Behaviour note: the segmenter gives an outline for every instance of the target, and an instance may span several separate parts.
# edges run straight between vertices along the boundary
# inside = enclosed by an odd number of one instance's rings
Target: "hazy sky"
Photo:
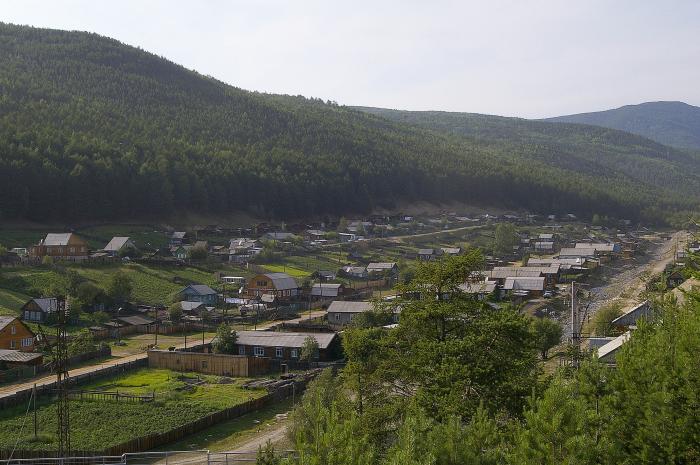
[[[651,100],[680,100],[700,106],[700,1],[647,0],[471,1],[366,1],[362,0],[282,1],[119,1],[0,0],[0,21],[44,27],[92,31],[143,48],[192,69],[245,89],[319,97],[350,105],[365,105],[402,109],[463,111],[529,117],[541,117],[604,109]]]

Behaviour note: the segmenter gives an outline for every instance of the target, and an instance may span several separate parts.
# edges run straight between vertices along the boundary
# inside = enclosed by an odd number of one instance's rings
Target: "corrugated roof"
[[[366,268],[368,271],[377,270],[389,270],[393,269],[396,265],[396,263],[394,262],[372,262],[374,263],[369,263]]]
[[[360,313],[373,310],[373,306],[371,302],[363,301],[358,302],[352,301],[333,301],[328,308],[328,313]]]
[[[198,309],[200,307],[204,306],[204,303],[200,302],[199,302],[180,301],[182,302],[179,302],[183,311],[190,311]]]
[[[72,233],[48,233],[44,241],[44,246],[64,246],[68,245]]]
[[[46,313],[52,313],[57,311],[58,307],[58,302],[57,298],[36,298],[32,299],[37,305],[40,309]]]
[[[538,271],[544,274],[557,274],[560,270],[560,264],[554,264],[549,266],[539,266],[517,267],[506,267],[504,266],[500,267],[498,266],[493,268],[494,271],[510,270],[514,270],[518,271],[523,270],[529,270]],[[519,275],[512,275],[515,276],[521,276]]]
[[[342,284],[332,283],[317,283],[313,285],[311,290],[311,294],[315,296],[322,296],[335,297],[339,294]]]
[[[511,277],[540,277],[543,273],[538,269],[533,269],[525,267],[516,267],[512,268],[500,269],[495,269],[491,271],[485,273],[488,278],[495,279],[505,279]]]
[[[44,355],[40,353],[24,352],[16,350],[0,349],[0,361],[8,362],[23,363],[27,363],[40,358]]]
[[[251,346],[274,347],[285,347],[298,348],[302,347],[307,337],[311,336],[317,341],[320,349],[326,349],[332,342],[337,337],[337,333],[294,333],[267,331],[239,331],[237,334],[237,344]]]
[[[108,244],[104,247],[103,251],[113,252],[117,252],[129,241],[130,237],[113,237]]]
[[[651,307],[648,301],[645,301],[641,303],[628,310],[622,315],[612,321],[612,326],[635,326],[640,318],[648,317],[651,313]]]
[[[559,257],[594,257],[596,252],[595,248],[562,248],[559,253]]]
[[[265,276],[271,280],[276,290],[284,290],[297,289],[298,287],[296,281],[289,275],[285,273],[277,272],[279,273],[266,273]]]
[[[496,281],[486,281],[484,282],[467,282],[462,284],[458,286],[462,291],[469,294],[473,294],[490,293],[494,291],[496,287]]]

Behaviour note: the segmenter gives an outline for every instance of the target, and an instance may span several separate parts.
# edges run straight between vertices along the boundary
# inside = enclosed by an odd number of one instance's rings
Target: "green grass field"
[[[115,391],[140,395],[156,392],[156,402],[133,402],[109,400],[71,400],[70,405],[71,431],[71,445],[74,450],[100,450],[142,435],[166,431],[216,411],[233,406],[265,394],[265,390],[247,390],[240,387],[244,379],[237,379],[232,384],[222,384],[219,377],[199,375],[204,384],[195,386],[196,375],[187,373],[186,378],[174,371],[149,369],[144,368],[125,375],[105,379],[81,388]],[[0,412],[0,449],[12,449],[16,443],[19,450],[52,450],[56,448],[56,404],[41,398],[37,410],[39,428],[38,441],[33,439],[31,412],[26,416],[27,406],[22,405]]]
[[[188,282],[206,284],[216,288],[219,284],[212,272],[190,267],[164,267],[132,263],[131,264],[81,265],[77,264],[58,267],[41,266],[37,267],[23,267],[4,270],[0,276],[0,312],[16,312],[30,297],[39,297],[50,294],[52,290],[65,288],[67,284],[66,269],[74,270],[102,288],[106,288],[112,276],[119,271],[124,271],[133,281],[133,300],[140,303],[151,304],[169,304],[175,297],[177,292]]]

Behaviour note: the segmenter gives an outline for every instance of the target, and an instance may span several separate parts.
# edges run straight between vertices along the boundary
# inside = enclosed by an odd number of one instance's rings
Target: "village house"
[[[318,344],[318,352],[314,358],[318,361],[331,361],[339,359],[342,355],[341,341],[336,333],[300,333],[265,331],[237,331],[236,354],[293,361],[300,360],[301,350],[307,338],[312,337]]]
[[[336,283],[315,283],[311,288],[310,293],[312,297],[316,299],[335,298],[343,294],[344,288],[342,284]]]
[[[88,244],[74,233],[50,233],[36,245],[30,247],[29,256],[36,259],[40,259],[44,257],[50,257],[56,259],[68,261],[82,261],[87,259],[89,255],[88,250]]]
[[[188,243],[189,242],[189,238],[187,233],[183,231],[177,231],[172,233],[169,244],[171,246],[177,246]]]
[[[190,245],[175,245],[171,247],[171,252],[174,257],[179,260],[187,260],[189,256],[190,250],[194,247]]]
[[[207,285],[197,284],[190,284],[181,290],[179,294],[182,300],[190,302],[200,302],[209,305],[215,305],[218,300],[218,296],[217,292]]]
[[[368,277],[368,273],[366,267],[362,266],[352,266],[348,265],[343,267],[342,270],[347,276],[354,278],[363,279]]]
[[[554,242],[550,241],[538,240],[532,246],[533,250],[538,253],[554,253]]]
[[[287,232],[269,232],[263,235],[263,239],[274,241],[292,241],[296,237],[294,234]]]
[[[503,286],[503,290],[512,297],[540,297],[543,295],[545,287],[545,277],[507,277]]]
[[[486,299],[488,295],[492,294],[497,288],[497,281],[491,281],[487,280],[478,282],[469,281],[458,286],[462,292],[474,296],[477,300],[482,301]]]
[[[239,238],[235,239],[231,239],[229,245],[229,262],[238,264],[248,262],[261,252],[262,249],[257,241],[249,238]]]
[[[129,237],[113,237],[110,241],[102,250],[110,256],[114,257],[119,255],[121,251],[125,250],[134,249],[136,248],[134,243],[130,239]]]
[[[443,247],[441,249],[443,253],[451,256],[455,256],[460,254],[462,250],[460,247]]]
[[[333,301],[328,308],[327,319],[330,326],[334,328],[343,328],[350,324],[357,315],[372,310],[373,306],[371,302]]]
[[[54,317],[58,309],[58,299],[54,297],[49,298],[39,298],[31,299],[22,306],[20,310],[21,318],[25,321],[40,323],[50,322]]]
[[[366,268],[368,273],[371,275],[376,274],[396,274],[398,271],[398,265],[394,262],[374,262],[368,264]]]
[[[611,326],[622,329],[626,328],[633,329],[637,327],[639,320],[651,318],[653,315],[653,309],[649,301],[644,301],[627,310],[620,316],[615,319],[611,322]]]
[[[16,350],[26,352],[30,352],[34,351],[35,345],[35,335],[22,321],[15,317],[11,316],[0,316],[0,349]]]
[[[539,272],[540,276],[544,276],[545,278],[546,287],[553,287],[558,282],[560,273],[560,264],[553,264],[549,266],[508,267],[494,267],[492,273],[499,277],[510,277],[503,275],[508,274],[513,277],[537,277],[537,275],[533,273]],[[528,274],[529,270],[533,272],[532,274]]]
[[[356,234],[350,233],[346,233],[342,232],[337,234],[340,242],[343,243],[353,242],[357,240],[358,236]]]
[[[483,274],[487,280],[495,281],[498,285],[503,286],[505,283],[506,279],[516,277],[541,277],[543,273],[538,269],[531,269],[527,267],[495,267],[493,270],[484,272]]]
[[[259,298],[266,294],[273,295],[282,300],[288,300],[296,298],[300,295],[300,288],[294,279],[289,275],[285,273],[267,273],[263,274],[259,274],[248,279],[244,293],[247,298]]]
[[[595,248],[590,247],[588,248],[562,248],[559,253],[558,258],[562,259],[567,258],[575,258],[594,259],[596,256],[596,252]]]
[[[424,249],[419,249],[417,255],[419,260],[427,261],[434,260],[440,257],[443,253],[442,249],[437,249],[428,248]]]

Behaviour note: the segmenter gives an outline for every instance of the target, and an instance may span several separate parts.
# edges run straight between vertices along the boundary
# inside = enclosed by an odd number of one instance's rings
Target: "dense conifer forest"
[[[346,214],[413,201],[443,202],[459,201],[471,204],[552,213],[603,214],[625,218],[664,221],[696,210],[700,191],[700,164],[696,157],[620,131],[543,123],[531,131],[516,120],[496,120],[502,128],[494,133],[491,117],[475,118],[469,134],[421,128],[316,99],[248,92],[186,69],[154,55],[98,35],[0,24],[0,218],[42,221],[170,217],[185,212],[222,215],[239,211],[280,218]]]

